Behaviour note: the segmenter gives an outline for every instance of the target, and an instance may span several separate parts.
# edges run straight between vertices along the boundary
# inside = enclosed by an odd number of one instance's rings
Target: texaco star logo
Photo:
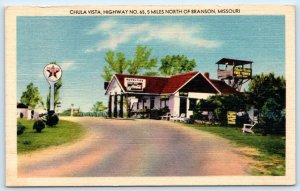
[[[56,79],[57,77],[56,73],[57,74],[60,70],[59,68],[55,68],[55,67],[53,64],[52,67],[47,67],[47,72],[49,72],[49,74],[48,78],[51,78],[49,77],[54,76]]]
[[[62,75],[62,71],[60,67],[61,66],[59,66],[55,64],[49,64],[46,66],[45,67],[43,72],[46,79],[50,82],[56,82],[60,79]]]

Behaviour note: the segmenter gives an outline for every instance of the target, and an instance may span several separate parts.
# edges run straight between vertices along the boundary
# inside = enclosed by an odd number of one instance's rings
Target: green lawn
[[[238,146],[245,146],[257,149],[260,153],[246,153],[250,156],[259,161],[259,163],[253,166],[253,175],[285,175],[285,140],[282,136],[274,135],[263,136],[260,134],[242,134],[242,128],[230,127],[221,127],[207,126],[203,126],[196,124],[188,125],[194,128],[212,133],[230,140],[230,141]]]
[[[58,145],[71,142],[79,139],[85,135],[86,131],[80,124],[72,122],[60,120],[58,125],[55,127],[47,127],[42,130],[42,133],[36,133],[32,128],[34,121],[25,119],[18,119],[18,122],[25,126],[25,130],[23,134],[17,136],[17,149],[18,153],[23,153],[37,150],[46,148],[51,146]]]

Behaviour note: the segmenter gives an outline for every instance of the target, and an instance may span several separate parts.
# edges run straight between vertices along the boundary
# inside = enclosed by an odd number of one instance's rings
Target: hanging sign
[[[251,68],[244,68],[236,66],[235,68],[234,66],[233,72],[233,76],[240,78],[250,78],[252,73],[252,72]]]
[[[124,86],[125,86],[127,91],[143,91],[143,89],[144,89],[146,85],[146,81],[145,79],[133,78],[125,78],[124,81]]]

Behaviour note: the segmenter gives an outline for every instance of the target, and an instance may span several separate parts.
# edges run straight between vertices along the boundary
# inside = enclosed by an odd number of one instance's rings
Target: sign
[[[143,89],[144,89],[146,85],[146,81],[145,79],[133,78],[125,78],[124,81],[124,86],[125,86],[127,91],[143,91]]]
[[[228,124],[235,125],[236,123],[236,114],[238,114],[234,111],[229,111],[228,110],[227,115]]]
[[[50,84],[50,82],[54,83],[58,81],[61,77],[62,75],[62,71],[61,67],[55,64],[49,64],[44,67],[43,73],[45,77],[49,82]]]
[[[250,78],[252,74],[252,69],[250,68],[244,68],[236,66],[236,67],[233,68],[233,75],[234,77],[243,78]]]
[[[54,111],[54,95],[55,83],[61,78],[62,74],[62,69],[57,65],[53,63],[49,63],[51,64],[46,65],[43,70],[43,73],[48,82],[49,82],[50,86],[50,111]]]

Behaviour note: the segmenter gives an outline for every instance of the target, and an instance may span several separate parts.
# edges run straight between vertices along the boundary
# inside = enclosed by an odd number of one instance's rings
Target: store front
[[[109,96],[108,103],[108,117],[123,118],[125,112],[130,116],[138,115],[144,113],[155,111],[163,111],[175,116],[183,114],[188,117],[193,114],[193,109],[200,99],[205,99],[209,96],[217,94],[233,94],[240,93],[223,81],[209,78],[209,73],[189,72],[167,77],[158,77],[122,74],[115,74],[106,88],[105,95]]]

